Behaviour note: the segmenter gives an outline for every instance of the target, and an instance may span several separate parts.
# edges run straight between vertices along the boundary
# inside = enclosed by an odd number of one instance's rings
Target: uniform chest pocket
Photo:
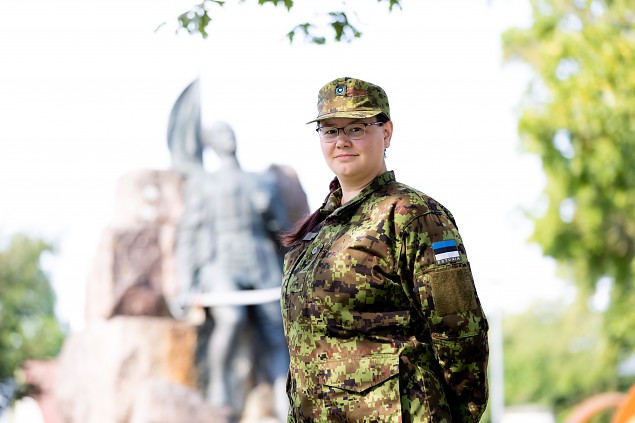
[[[401,398],[399,390],[399,356],[395,354],[376,354],[371,356],[357,357],[353,356],[342,360],[328,360],[318,365],[318,380],[323,390],[324,407],[329,415],[338,416],[345,415],[345,421],[361,421],[396,422],[401,421]]]

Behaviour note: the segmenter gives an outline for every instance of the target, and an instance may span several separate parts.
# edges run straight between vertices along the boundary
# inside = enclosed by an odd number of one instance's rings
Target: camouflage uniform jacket
[[[340,207],[341,189],[332,194],[320,210],[327,217],[286,254],[282,301],[285,334],[291,357],[287,386],[290,403],[289,422],[479,422],[487,401],[487,323],[477,295],[463,244],[453,218],[448,210],[431,198],[395,180],[394,172],[386,172],[378,177],[355,198]]]

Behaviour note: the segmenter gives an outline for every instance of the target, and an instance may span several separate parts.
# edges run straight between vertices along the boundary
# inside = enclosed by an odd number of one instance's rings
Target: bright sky
[[[84,289],[100,236],[112,217],[115,186],[121,176],[137,169],[167,169],[170,165],[165,133],[172,104],[188,83],[199,76],[203,87],[203,124],[226,120],[236,132],[241,163],[246,170],[259,171],[274,163],[291,165],[298,173],[313,209],[321,203],[332,175],[322,160],[313,126],[304,124],[316,115],[317,92],[324,83],[341,76],[357,77],[381,85],[388,93],[395,130],[386,162],[400,180],[422,190],[448,207],[457,219],[470,259],[484,308],[518,311],[534,300],[561,296],[563,283],[556,278],[554,263],[541,257],[539,249],[526,243],[531,228],[518,208],[537,204],[544,182],[538,159],[519,150],[516,109],[529,78],[526,67],[502,64],[500,33],[508,27],[526,25],[531,17],[525,0],[402,0],[403,9],[387,13],[387,2],[364,0],[358,16],[363,38],[348,44],[311,45],[300,41],[290,46],[284,34],[297,23],[319,20],[319,12],[338,8],[340,1],[299,2],[292,13],[253,1],[228,0],[211,25],[209,39],[174,33],[173,18],[197,2],[182,0],[32,0],[2,0],[0,10],[0,236],[22,231],[51,238],[60,246],[57,254],[45,261],[58,296],[59,316],[74,328],[83,326]],[[156,26],[167,20],[171,22],[155,33]]]

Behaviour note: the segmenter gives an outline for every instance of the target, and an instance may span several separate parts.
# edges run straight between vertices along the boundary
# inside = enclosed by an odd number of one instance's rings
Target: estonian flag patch
[[[446,241],[435,242],[431,245],[434,253],[435,259],[438,264],[442,264],[452,262],[460,261],[460,256],[456,240],[444,240]]]

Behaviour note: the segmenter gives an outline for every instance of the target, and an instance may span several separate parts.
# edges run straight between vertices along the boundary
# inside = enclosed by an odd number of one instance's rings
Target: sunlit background
[[[320,205],[332,176],[322,159],[313,126],[304,124],[316,115],[317,90],[326,82],[344,75],[368,80],[383,87],[389,96],[396,131],[386,161],[400,180],[417,187],[444,204],[454,213],[466,244],[484,306],[518,310],[538,298],[563,296],[563,284],[556,278],[554,265],[525,240],[532,229],[520,210],[535,206],[545,182],[537,159],[518,150],[516,109],[528,81],[528,70],[519,65],[502,64],[500,33],[509,27],[527,25],[530,17],[526,2],[515,0],[477,1],[405,1],[402,8],[389,13],[385,4],[370,2],[357,12],[362,38],[348,43],[317,46],[298,39],[291,45],[284,35],[299,22],[324,19],[319,15],[340,2],[313,2],[310,6],[299,4],[290,12],[267,5],[227,2],[211,25],[208,40],[182,33],[175,35],[175,16],[192,6],[186,1],[69,1],[0,2],[0,53],[3,63],[0,75],[0,229],[6,235],[20,230],[54,239],[60,248],[46,263],[58,296],[58,315],[76,329],[83,325],[84,286],[99,238],[111,216],[116,183],[123,174],[140,169],[166,169],[170,166],[166,137],[168,115],[179,93],[195,78],[201,78],[204,125],[223,119],[236,130],[240,161],[245,170],[260,171],[272,163],[291,165],[298,173],[312,209]]]
[[[177,31],[176,16],[193,6],[188,0],[145,0],[100,2],[93,0],[5,0],[0,3],[0,240],[20,232],[52,241],[58,248],[42,262],[57,294],[56,316],[74,332],[84,328],[85,287],[100,237],[112,218],[115,189],[121,176],[140,169],[168,170],[170,163],[166,134],[169,113],[180,92],[194,79],[201,80],[203,125],[226,120],[237,135],[239,161],[245,170],[259,172],[276,163],[290,166],[297,172],[312,209],[320,205],[333,176],[323,162],[313,125],[304,124],[316,115],[317,92],[323,84],[338,77],[351,76],[378,84],[388,92],[395,129],[386,163],[399,180],[420,189],[449,208],[457,220],[470,259],[479,295],[496,331],[500,313],[520,313],[539,303],[571,304],[576,291],[558,275],[554,260],[544,257],[539,247],[528,242],[533,226],[524,213],[545,211],[545,178],[539,158],[521,149],[517,127],[521,102],[531,77],[528,66],[503,61],[501,34],[510,27],[528,28],[532,18],[528,0],[401,0],[402,7],[389,12],[385,1],[348,2],[344,7],[363,36],[350,42],[316,45],[298,38],[291,44],[285,34],[299,22],[325,23],[326,12],[343,6],[341,1],[297,2],[292,11],[251,1],[229,1],[213,15],[207,39]],[[593,310],[604,310],[608,289],[600,289],[589,304]]]

